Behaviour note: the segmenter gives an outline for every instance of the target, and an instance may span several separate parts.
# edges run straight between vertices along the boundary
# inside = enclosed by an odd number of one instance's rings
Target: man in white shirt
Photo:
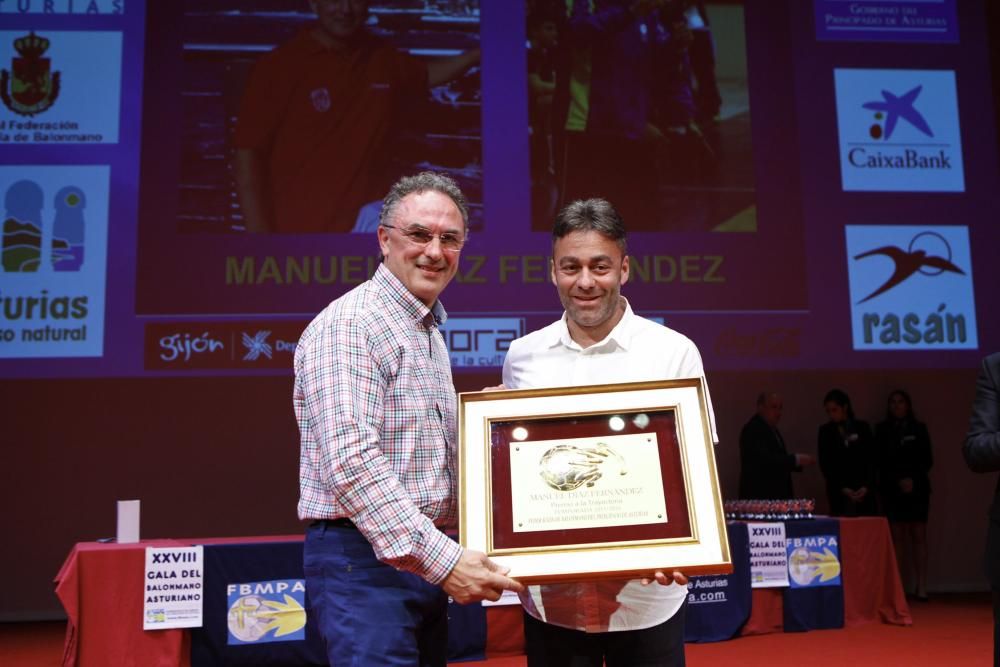
[[[626,232],[621,218],[609,201],[599,199],[572,202],[557,215],[553,231],[552,279],[566,312],[559,321],[512,342],[503,367],[503,386],[509,389],[567,386],[698,377],[705,375],[696,345],[682,334],[634,314],[619,289],[629,280],[629,261],[626,250]],[[529,667],[628,666],[684,666],[684,615],[687,579],[681,572],[657,572],[648,579],[603,581],[533,586],[520,595],[525,614],[525,633]],[[717,441],[712,415],[713,439]]]

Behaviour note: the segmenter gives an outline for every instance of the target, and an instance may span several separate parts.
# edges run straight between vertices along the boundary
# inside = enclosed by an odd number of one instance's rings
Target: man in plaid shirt
[[[377,235],[384,260],[370,280],[329,304],[304,331],[295,353],[294,407],[301,434],[299,518],[310,520],[304,550],[306,585],[331,664],[445,665],[447,655],[447,594],[462,603],[498,598],[504,589],[520,591],[522,587],[482,553],[463,549],[440,530],[456,524],[456,403],[447,350],[438,328],[447,318],[438,296],[455,274],[467,231],[467,207],[458,186],[446,176],[426,172],[397,181],[384,201]]]

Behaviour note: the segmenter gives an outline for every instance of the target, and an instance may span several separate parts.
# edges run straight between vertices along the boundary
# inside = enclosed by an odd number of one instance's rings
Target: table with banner
[[[740,636],[784,631],[788,632],[855,626],[871,622],[911,625],[912,621],[898,572],[888,522],[882,517],[826,518],[782,522],[789,585],[785,587],[753,587],[750,568],[751,559],[750,535],[758,526],[775,525],[730,521],[728,531],[735,572],[727,576],[693,577],[689,587],[686,641],[718,641]]]
[[[312,622],[302,580],[302,536],[143,541],[135,544],[77,543],[55,579],[56,590],[68,617],[63,665],[85,667],[110,664],[164,667],[253,664],[325,664],[321,642]],[[751,578],[751,534],[757,523],[729,522],[728,529],[735,570],[731,575],[692,577],[686,623],[687,641],[720,641],[742,635],[852,626],[876,621],[909,626],[912,622],[897,571],[890,534],[885,518],[821,519],[782,522],[788,556],[789,586],[753,588]],[[198,628],[143,631],[145,548],[204,545],[203,627]],[[520,606],[451,605],[449,611],[449,652],[453,660],[472,660],[523,653],[523,632]]]

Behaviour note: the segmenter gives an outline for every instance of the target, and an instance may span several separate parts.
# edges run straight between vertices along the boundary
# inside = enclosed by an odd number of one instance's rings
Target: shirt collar
[[[421,323],[428,320],[439,326],[445,323],[448,316],[440,300],[436,300],[430,308],[408,290],[383,262],[378,267],[372,279],[375,284],[382,289],[389,299],[398,304],[410,318]]]
[[[631,343],[632,337],[631,324],[635,317],[628,300],[622,296],[625,306],[625,310],[621,319],[605,338],[586,349],[599,349],[614,344],[623,350],[627,351]],[[553,328],[549,339],[547,343],[548,347],[554,347],[558,345],[562,345],[568,348],[580,351],[584,349],[572,339],[567,322],[567,314],[565,310],[557,326]]]
[[[322,53],[328,50],[314,35],[313,32],[317,24],[312,23],[298,30],[299,31],[290,43],[295,44],[296,48],[307,54],[312,55]]]

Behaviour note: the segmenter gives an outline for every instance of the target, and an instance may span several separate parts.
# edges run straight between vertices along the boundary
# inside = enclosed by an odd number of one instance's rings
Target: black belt
[[[339,518],[335,519],[320,519],[316,520],[311,524],[315,526],[335,527],[342,528],[357,529],[356,525],[348,518]]]
[[[331,527],[345,528],[357,530],[356,524],[348,518],[338,518],[336,519],[315,519],[310,525],[315,527],[324,526],[328,528]],[[444,530],[443,526],[439,526],[435,522],[435,526],[442,530]]]

